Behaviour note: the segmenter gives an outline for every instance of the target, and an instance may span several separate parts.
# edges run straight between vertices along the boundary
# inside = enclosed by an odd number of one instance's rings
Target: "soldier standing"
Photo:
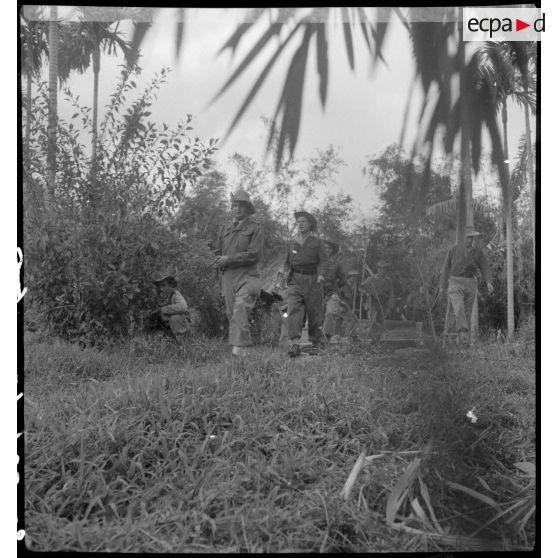
[[[470,341],[470,325],[472,309],[477,289],[478,278],[482,276],[486,281],[488,293],[492,293],[493,289],[491,271],[485,254],[481,247],[476,245],[476,237],[480,234],[471,226],[466,226],[466,245],[463,252],[459,251],[457,244],[450,248],[443,264],[440,276],[440,291],[443,296],[447,292],[455,314],[457,333],[461,341],[467,345]]]
[[[256,211],[247,193],[241,189],[231,197],[234,222],[223,227],[219,234],[216,253],[217,257],[214,264],[216,268],[222,270],[222,293],[225,298],[225,303],[229,327],[229,343],[232,347],[232,354],[236,356],[247,356],[253,343],[250,332],[249,317],[259,295],[261,287],[261,281],[258,266],[262,254],[264,239],[262,227],[251,217]]]
[[[324,308],[325,316],[323,328],[323,332],[329,342],[334,336],[338,336],[342,333],[347,336],[354,334],[354,317],[347,302],[341,296],[342,289],[347,286],[347,278],[338,257],[339,251],[339,245],[331,240],[327,238],[324,242],[329,259],[324,278]]]
[[[389,263],[384,260],[381,260],[376,263],[377,269],[377,276],[369,277],[362,283],[362,288],[367,294],[367,302],[368,318],[372,324],[377,318],[379,323],[383,323],[393,309],[395,305],[393,282],[388,274]]]
[[[323,311],[322,307],[324,274],[327,268],[327,255],[323,241],[312,233],[316,231],[317,223],[313,215],[305,211],[299,211],[294,213],[298,230],[287,256],[285,264],[285,271],[287,275],[287,329],[289,341],[288,356],[297,356],[300,352],[300,341],[305,315],[308,322],[308,338],[315,347],[322,345],[322,331]]]

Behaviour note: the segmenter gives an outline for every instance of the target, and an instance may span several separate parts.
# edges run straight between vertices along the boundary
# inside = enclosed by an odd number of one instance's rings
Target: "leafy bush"
[[[206,334],[219,332],[219,312],[220,298],[211,265],[212,255],[205,242],[174,231],[171,225],[176,210],[185,198],[187,189],[209,164],[217,140],[212,139],[207,143],[189,137],[191,114],[173,130],[164,124],[161,130],[147,120],[158,89],[165,80],[169,70],[164,69],[150,82],[141,96],[126,109],[126,98],[135,86],[134,78],[140,70],[122,71],[122,78],[111,99],[106,116],[99,129],[98,157],[93,169],[85,147],[79,142],[80,132],[73,122],[58,122],[58,164],[55,190],[49,205],[40,212],[28,213],[25,223],[25,283],[33,286],[29,293],[30,303],[41,311],[54,333],[89,344],[117,335],[129,334],[141,327],[142,315],[154,306],[153,275],[164,267],[176,272],[179,287],[190,302],[196,304],[205,318]],[[47,91],[43,83],[34,104],[34,128],[30,148],[33,155],[26,177],[28,193],[43,192],[46,163]],[[90,129],[89,109],[80,106],[67,89],[65,97],[77,107],[72,119],[81,118],[84,130]]]

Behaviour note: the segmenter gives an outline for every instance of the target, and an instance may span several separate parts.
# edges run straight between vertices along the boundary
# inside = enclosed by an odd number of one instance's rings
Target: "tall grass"
[[[444,534],[476,534],[487,539],[532,545],[534,534],[534,516],[528,517],[520,532],[513,532],[506,515],[491,521],[496,513],[489,505],[448,485],[448,481],[482,492],[492,491],[492,499],[505,503],[529,489],[530,480],[513,464],[535,460],[534,367],[505,366],[482,359],[455,359],[443,353],[401,352],[388,356],[364,345],[331,347],[320,356],[286,359],[280,350],[261,346],[250,361],[232,360],[225,344],[204,340],[180,347],[165,338],[136,339],[109,353],[28,337],[25,344],[25,524],[27,545],[34,550],[60,550],[130,552],[425,551],[456,548],[453,543],[394,529],[383,520],[388,498],[414,457],[422,456],[421,478],[428,487],[433,510]],[[379,457],[367,460],[348,498],[339,495],[360,453]],[[474,407],[478,421],[473,425],[465,414]]]

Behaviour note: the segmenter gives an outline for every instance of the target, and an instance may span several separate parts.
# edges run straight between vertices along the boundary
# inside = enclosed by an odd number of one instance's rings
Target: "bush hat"
[[[465,232],[465,236],[467,237],[472,236],[477,236],[481,234],[479,232],[475,230],[473,226],[466,226]]]
[[[298,217],[302,216],[308,219],[310,223],[310,230],[314,232],[317,228],[317,221],[314,216],[309,213],[305,211],[301,210],[294,213],[295,220],[299,218]]]
[[[330,247],[332,250],[333,255],[337,254],[338,253],[340,248],[338,243],[335,242],[329,238],[326,238],[322,240],[326,245]]]
[[[390,264],[384,260],[382,259],[378,261],[376,265],[379,268],[385,268],[390,267]]]
[[[348,271],[346,275],[348,276],[346,277],[354,276],[358,276],[361,274],[356,270],[352,269]]]
[[[245,190],[239,189],[233,194],[231,194],[231,204],[237,202],[246,204],[248,208],[249,214],[254,214],[255,210],[254,206],[250,200],[250,196]]]
[[[164,271],[155,276],[154,280],[153,278],[153,283],[157,285],[167,280],[174,286],[176,287],[177,286],[177,282],[175,278],[172,273],[168,271]]]

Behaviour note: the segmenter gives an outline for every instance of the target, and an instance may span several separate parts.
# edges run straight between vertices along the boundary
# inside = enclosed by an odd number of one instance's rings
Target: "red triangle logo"
[[[531,26],[531,25],[521,20],[516,18],[516,31],[519,31],[524,29]]]

